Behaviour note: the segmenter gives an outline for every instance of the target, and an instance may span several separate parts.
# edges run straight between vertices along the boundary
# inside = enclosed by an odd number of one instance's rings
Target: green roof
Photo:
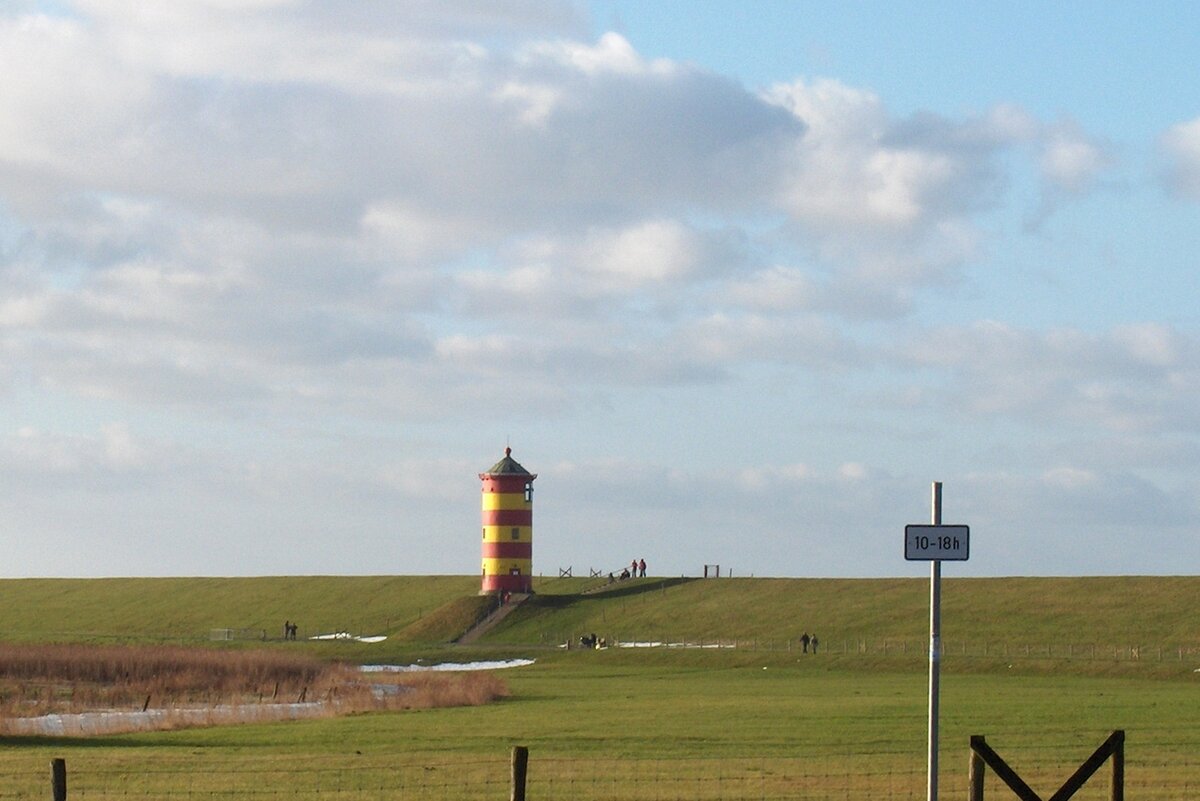
[[[533,475],[511,457],[511,448],[505,448],[505,457],[492,466],[485,474],[490,475]]]

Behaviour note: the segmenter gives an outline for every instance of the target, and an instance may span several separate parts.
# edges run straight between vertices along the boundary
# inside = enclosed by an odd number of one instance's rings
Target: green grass
[[[829,648],[859,641],[909,643],[919,649],[928,639],[929,579],[732,579],[711,580],[647,579],[617,584],[612,591],[588,595],[537,595],[490,636],[492,642],[522,643],[556,641],[591,630],[610,639],[711,640],[722,638],[766,642],[798,638],[804,632],[818,632]],[[1200,595],[1200,577],[1177,577],[943,579],[943,639],[949,649],[964,643],[1018,649],[1025,645],[1074,644],[1133,645],[1174,647],[1200,644],[1200,619],[1193,613],[1194,599]]]
[[[851,580],[795,579],[637,580],[604,594],[578,595],[593,580],[557,579],[538,582],[539,593],[478,647],[450,647],[443,642],[475,602],[475,577],[310,579],[151,579],[0,582],[0,631],[6,640],[205,638],[209,629],[299,620],[302,627],[392,632],[387,643],[274,643],[329,658],[365,661],[451,660],[518,655],[536,656],[535,666],[502,672],[512,697],[490,706],[74,740],[7,740],[0,752],[0,792],[15,797],[42,798],[48,758],[64,755],[84,796],[245,793],[269,775],[272,787],[293,798],[318,798],[337,784],[351,797],[495,798],[503,794],[510,745],[529,745],[534,798],[923,798],[928,587],[925,579]],[[1129,797],[1167,799],[1194,797],[1200,785],[1200,728],[1195,727],[1196,655],[1174,660],[1172,648],[1197,645],[1200,626],[1193,609],[1200,578],[946,579],[943,586],[942,797],[964,796],[968,736],[981,733],[1047,797],[1114,728],[1126,729]],[[737,649],[562,651],[555,643],[587,631],[629,639],[738,639]],[[1144,659],[1070,658],[1036,651],[1049,644],[1143,645]],[[803,631],[817,631],[831,651],[844,640],[848,653],[798,654],[785,646]],[[964,643],[987,644],[988,654],[955,650]],[[858,650],[859,641],[890,644],[890,650]],[[1106,780],[1098,784],[1078,799],[1102,798]],[[1169,649],[1163,662],[1149,656],[1158,646]]]
[[[212,629],[226,628],[264,633],[268,639],[281,638],[284,620],[298,622],[301,636],[342,631],[360,634],[396,633],[446,603],[478,592],[478,578],[457,576],[357,577],[304,577],[59,579],[12,579],[0,581],[0,640],[30,641],[168,640],[175,641],[206,641]]]
[[[131,795],[156,781],[175,787],[198,781],[195,771],[224,774],[250,788],[258,771],[291,766],[297,783],[313,781],[306,768],[398,770],[405,766],[447,765],[469,774],[473,765],[489,765],[491,780],[502,781],[509,746],[530,746],[533,779],[583,798],[613,797],[605,771],[644,771],[668,789],[629,782],[627,798],[673,797],[689,781],[732,782],[735,774],[768,770],[821,777],[830,788],[873,776],[876,792],[888,787],[919,788],[923,780],[925,729],[925,677],[921,674],[831,670],[819,660],[771,654],[683,653],[648,655],[609,651],[554,654],[533,666],[505,672],[513,696],[488,707],[421,711],[260,726],[243,726],[106,738],[100,742],[8,742],[0,754],[0,776],[27,770],[43,781],[48,757],[64,756],[81,771],[110,772],[122,765],[133,774],[120,786]],[[1183,797],[1153,794],[1200,782],[1199,733],[1194,724],[1195,687],[1187,683],[1059,676],[947,674],[942,687],[944,796],[963,797],[968,736],[979,733],[1019,768],[1041,778],[1046,796],[1116,727],[1128,730],[1129,781],[1140,798]],[[136,775],[139,763],[173,774],[170,778]]]
[[[406,644],[447,640],[457,617],[473,615],[478,577],[313,577],[0,580],[0,639],[25,641],[138,640],[206,640],[211,629],[227,628],[266,633],[268,639],[279,638],[284,619],[298,621],[303,635],[345,630],[360,634],[388,634]],[[612,591],[580,596],[580,589],[598,584],[594,579],[546,579],[537,580],[538,595],[485,639],[492,644],[542,644],[590,631],[621,639],[694,639],[784,640],[817,631],[828,645],[864,640],[924,643],[928,627],[928,579],[640,579],[618,584]],[[1086,643],[1175,647],[1200,643],[1200,620],[1193,612],[1194,599],[1200,596],[1200,577],[1149,577],[943,579],[943,637],[950,649],[960,642],[1006,644]]]

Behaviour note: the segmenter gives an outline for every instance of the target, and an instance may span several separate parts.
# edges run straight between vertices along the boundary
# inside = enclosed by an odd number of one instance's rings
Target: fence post
[[[513,746],[511,757],[511,780],[510,801],[525,801],[528,753],[528,748],[523,746]]]
[[[52,769],[52,793],[53,801],[66,801],[67,795],[66,766],[65,758],[54,758],[51,763]]]
[[[1124,731],[1114,732],[1113,750],[1111,755],[1112,765],[1110,795],[1110,801],[1124,801]]]
[[[983,758],[971,747],[968,778],[969,784],[969,790],[968,801],[983,801],[984,795],[985,764]],[[977,739],[972,736],[971,741],[973,747]],[[978,739],[980,743],[984,742],[983,737],[979,735]]]

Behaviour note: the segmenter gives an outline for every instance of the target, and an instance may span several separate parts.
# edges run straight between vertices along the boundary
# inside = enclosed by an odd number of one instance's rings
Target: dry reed
[[[503,681],[488,673],[365,675],[352,666],[325,663],[303,655],[264,651],[230,651],[195,648],[0,644],[0,734],[31,733],[30,718],[55,717],[56,733],[85,734],[337,715],[355,712],[484,704],[508,694]]]

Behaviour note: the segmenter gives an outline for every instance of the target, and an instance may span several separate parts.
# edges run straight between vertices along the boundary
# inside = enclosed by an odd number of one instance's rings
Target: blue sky
[[[296,0],[182,0],[149,9],[111,0],[0,6],[0,476],[1,575],[223,575],[319,573],[475,573],[478,562],[478,477],[505,449],[537,474],[534,569],[613,569],[638,556],[660,575],[694,574],[714,562],[743,575],[830,576],[922,575],[927,566],[903,562],[903,525],[928,520],[930,482],[944,481],[946,522],[972,525],[972,558],[946,575],[1190,573],[1200,530],[1200,354],[1195,307],[1200,230],[1199,13],[1186,4],[1003,3],[464,2],[330,5]]]

